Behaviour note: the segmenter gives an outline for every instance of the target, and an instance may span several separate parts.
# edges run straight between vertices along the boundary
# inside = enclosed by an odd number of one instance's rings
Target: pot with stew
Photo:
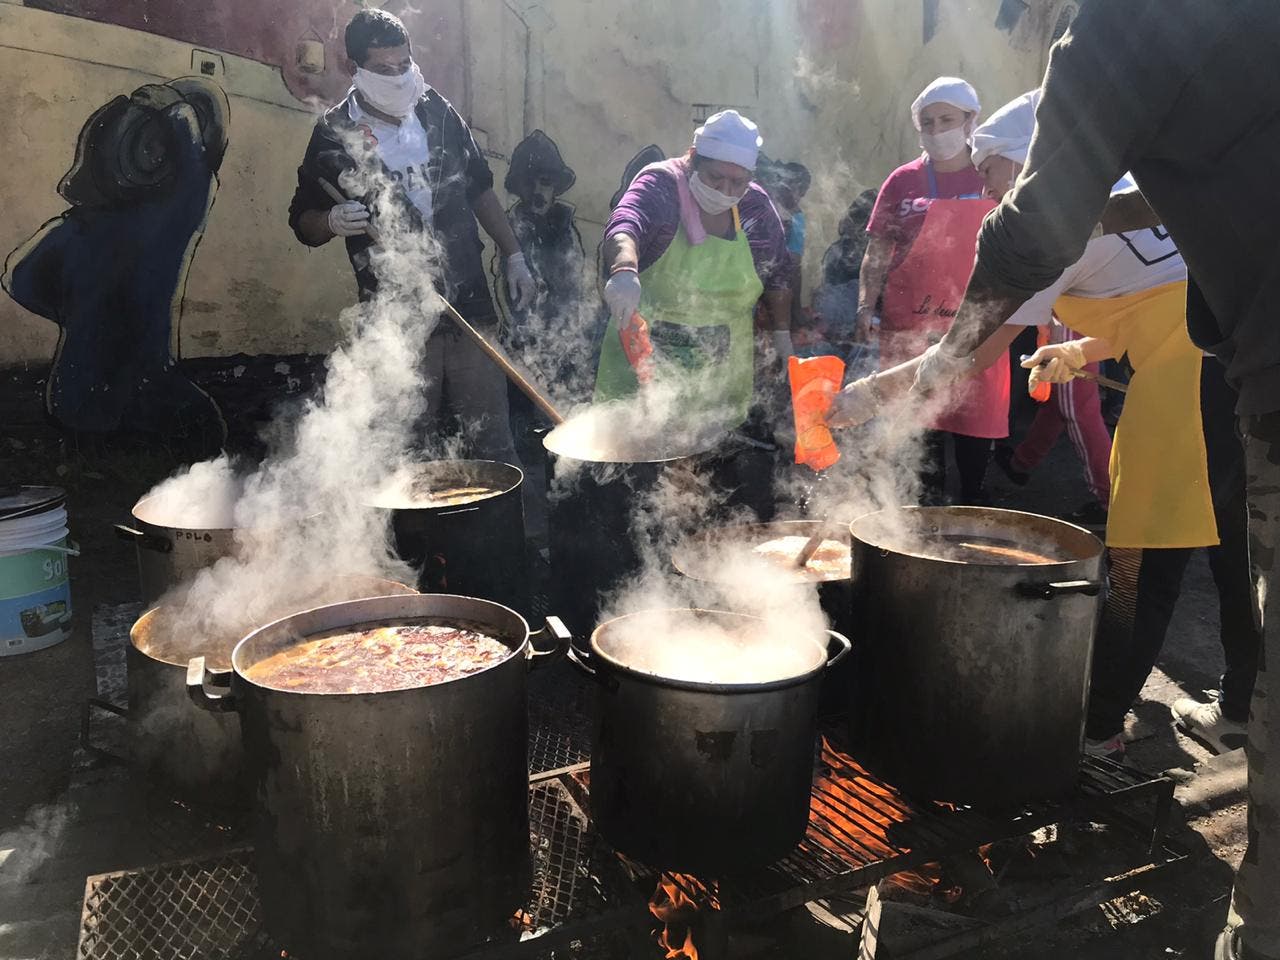
[[[1078,776],[1094,634],[1102,585],[1103,544],[1086,530],[1052,518],[1007,510],[973,507],[910,507],[871,513],[851,523],[855,615],[861,627],[859,668],[851,704],[851,735],[858,758],[900,788],[928,799],[999,805],[1059,797],[1072,789]]]
[[[398,555],[419,571],[418,588],[425,592],[460,594],[492,600],[526,614],[530,603],[530,572],[526,553],[522,491],[525,476],[519,468],[505,463],[479,460],[452,460],[417,463],[398,472],[369,499],[373,508],[389,512]]]
[[[771,863],[786,855],[804,835],[808,821],[821,675],[848,655],[850,642],[838,633],[799,635],[785,624],[731,612],[677,609],[644,611],[612,619],[593,631],[589,663],[571,648],[569,656],[597,680],[598,693],[591,761],[591,814],[599,833],[616,849],[653,867],[712,876]]]
[[[230,690],[218,689],[199,658],[189,665],[189,695],[205,709],[240,712],[246,762],[255,796],[255,851],[266,928],[291,952],[313,960],[371,956],[431,956],[473,944],[500,930],[527,898],[530,880],[527,759],[526,670],[529,663],[568,644],[568,635],[554,617],[534,636],[520,614],[493,602],[458,596],[425,594],[356,600],[313,609],[270,624],[240,641],[232,655]],[[534,640],[553,639],[544,651],[535,651]]]

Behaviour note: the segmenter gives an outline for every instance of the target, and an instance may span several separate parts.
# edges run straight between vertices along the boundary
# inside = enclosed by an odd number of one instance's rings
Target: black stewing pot
[[[595,678],[598,688],[590,783],[591,814],[598,831],[614,848],[653,867],[712,876],[771,863],[788,854],[805,834],[809,813],[820,684],[824,673],[849,654],[850,641],[833,631],[811,638],[789,637],[787,627],[741,614],[690,609],[644,611],[605,622],[592,633],[590,664],[571,648],[570,657]],[[689,635],[698,628],[770,638],[788,653],[775,664],[761,657],[756,682],[716,682],[716,664],[683,664],[679,655],[655,664],[645,646]],[[658,674],[656,670],[705,678],[696,681]]]
[[[349,601],[298,613],[257,630],[235,646],[229,692],[212,689],[201,657],[190,662],[188,692],[200,707],[240,712],[246,765],[255,797],[255,850],[265,926],[285,949],[309,960],[437,956],[480,941],[497,931],[527,902],[530,880],[528,810],[526,670],[534,658],[553,654],[569,638],[555,617],[534,636],[522,616],[493,602],[458,596],[422,594]],[[358,629],[429,619],[469,626],[501,641],[511,653],[476,673],[419,687],[364,694],[296,692],[257,685],[245,676],[254,665],[308,637],[342,628]],[[536,652],[533,640],[555,636],[556,647]]]

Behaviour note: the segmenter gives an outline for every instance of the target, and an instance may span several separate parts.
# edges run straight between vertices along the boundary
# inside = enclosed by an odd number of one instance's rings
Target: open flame
[[[650,913],[664,925],[657,935],[657,943],[665,952],[665,960],[698,960],[699,954],[694,941],[694,923],[699,912],[703,910],[720,910],[719,892],[716,883],[706,884],[687,874],[664,873],[660,877],[649,906]]]

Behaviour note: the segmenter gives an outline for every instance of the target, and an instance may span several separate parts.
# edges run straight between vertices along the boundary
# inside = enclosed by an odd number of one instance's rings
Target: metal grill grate
[[[162,957],[166,960],[256,960],[285,955],[261,928],[257,883],[250,850],[241,849],[214,858],[185,860],[136,870],[92,876],[86,882],[78,960],[134,960],[141,957]],[[551,780],[530,787],[530,815],[534,881],[523,921],[533,936],[564,924],[572,918],[602,910],[606,888],[599,875],[607,853],[597,845],[585,816],[562,784]]]
[[[859,767],[851,758],[824,742],[807,836],[790,856],[766,869],[720,879],[712,889],[727,919],[766,915],[830,895],[866,886],[886,876],[1002,839],[1024,835],[1049,823],[1080,816],[1114,819],[1121,814],[1145,829],[1160,830],[1172,796],[1172,783],[1102,760],[1086,759],[1077,791],[1064,802],[1036,804],[1002,815],[909,800]],[[256,884],[247,851],[89,878],[86,888],[79,960],[114,960],[156,956],[176,960],[266,960],[282,953],[260,930]],[[489,944],[466,953],[467,960],[528,956],[583,941],[582,956],[604,957],[600,939],[649,922],[647,906],[659,873],[616,856],[592,831],[579,800],[586,777],[565,776],[530,785],[530,812],[534,881],[521,940]],[[665,874],[696,901],[706,900],[708,885],[696,878]],[[1150,806],[1150,817],[1137,816],[1143,804]]]
[[[259,916],[256,881],[250,866],[250,852],[241,850],[211,860],[189,860],[136,871],[126,871],[90,877],[87,882],[78,955],[81,960],[131,960],[142,957],[163,957],[175,960],[232,960],[243,957],[258,943]]]
[[[560,662],[531,675],[529,685],[529,770],[535,776],[559,770],[588,761],[590,748],[590,720],[594,692],[578,673]]]

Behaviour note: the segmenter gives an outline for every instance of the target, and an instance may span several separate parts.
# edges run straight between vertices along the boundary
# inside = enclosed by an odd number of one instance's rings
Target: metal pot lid
[[[598,626],[591,637],[592,653],[616,668],[662,684],[713,692],[746,692],[795,684],[817,673],[826,663],[825,634],[810,640],[777,623],[740,613],[682,608],[646,610],[617,617]]]
[[[24,517],[53,509],[65,503],[66,495],[62,488],[51,486],[25,485],[0,486],[0,521]]]
[[[400,510],[433,510],[460,507],[496,498],[517,489],[523,481],[525,475],[518,467],[501,462],[482,460],[443,460],[410,465],[397,472],[369,500],[370,505],[381,509]]]
[[[809,538],[824,525],[822,521],[796,520],[723,526],[701,531],[686,538],[672,552],[672,563],[681,574],[692,579],[713,583],[735,582],[741,578],[741,563],[746,562],[774,568],[777,581],[798,584],[847,581],[851,579],[850,538],[847,527],[841,524],[829,524],[826,538],[805,568],[797,568],[794,561]]]

